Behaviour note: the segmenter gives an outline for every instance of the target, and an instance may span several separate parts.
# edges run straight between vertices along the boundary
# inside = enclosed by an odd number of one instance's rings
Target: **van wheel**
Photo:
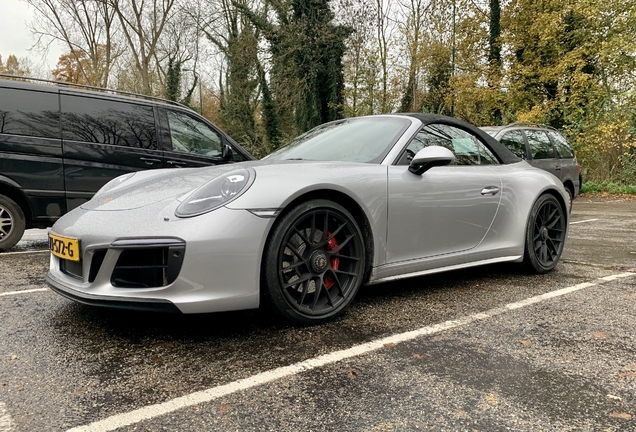
[[[26,226],[24,213],[20,207],[12,200],[5,196],[0,195],[0,252],[3,252],[13,247],[22,237]]]

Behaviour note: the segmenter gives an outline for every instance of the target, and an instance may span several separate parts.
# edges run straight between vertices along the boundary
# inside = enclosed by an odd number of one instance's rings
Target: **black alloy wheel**
[[[552,270],[557,264],[563,250],[566,233],[566,215],[562,204],[553,196],[548,193],[539,197],[533,206],[528,222],[526,233],[526,241],[524,263],[529,270],[535,273],[545,273]]]
[[[363,281],[365,266],[365,249],[360,230],[355,220],[345,208],[334,202],[323,200],[312,200],[299,205],[283,215],[276,225],[266,247],[264,266],[264,285],[270,301],[283,316],[297,323],[305,325],[320,324],[331,320],[340,315],[355,296]]]
[[[24,232],[26,223],[24,215],[20,207],[12,200],[5,196],[0,195],[0,252],[6,251],[14,246],[21,238]]]

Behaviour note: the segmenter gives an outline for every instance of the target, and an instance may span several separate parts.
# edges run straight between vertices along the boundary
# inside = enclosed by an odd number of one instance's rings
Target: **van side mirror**
[[[455,161],[455,156],[449,149],[439,146],[432,146],[421,149],[414,157],[409,166],[409,171],[417,175],[421,175],[432,167],[447,165]]]

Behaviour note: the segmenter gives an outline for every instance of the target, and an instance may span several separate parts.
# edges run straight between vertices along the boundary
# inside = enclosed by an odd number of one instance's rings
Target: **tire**
[[[533,206],[527,223],[525,243],[524,266],[529,272],[542,274],[553,270],[556,266],[563,250],[566,232],[566,219],[564,207],[555,197],[549,194],[544,194],[537,199]]]
[[[0,252],[6,251],[11,248],[22,238],[26,225],[24,213],[17,203],[5,196],[0,195]]]
[[[573,212],[572,211],[573,197],[573,191],[568,187],[565,188],[568,196],[568,199],[569,213]]]
[[[313,325],[328,322],[340,316],[356,295],[363,281],[365,270],[365,248],[360,229],[352,215],[343,207],[335,202],[320,199],[303,202],[282,215],[273,229],[265,248],[262,272],[263,301],[285,318],[301,325]]]

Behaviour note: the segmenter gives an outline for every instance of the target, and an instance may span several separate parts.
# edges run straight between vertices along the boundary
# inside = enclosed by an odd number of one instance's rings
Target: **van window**
[[[153,107],[138,104],[100,99],[77,96],[62,95],[62,119],[63,139],[66,140],[96,143],[147,149],[157,149],[157,141]]]
[[[545,132],[541,130],[525,130],[526,135],[530,148],[532,155],[532,159],[542,159],[553,158],[555,157],[553,148],[549,139]]]
[[[2,88],[0,88],[0,133],[7,134],[59,139],[60,135],[58,95],[54,93]]]
[[[214,157],[220,157],[222,153],[222,144],[220,136],[204,123],[184,113],[168,110],[168,119],[170,130],[172,146],[172,150],[182,152],[194,153]]]

